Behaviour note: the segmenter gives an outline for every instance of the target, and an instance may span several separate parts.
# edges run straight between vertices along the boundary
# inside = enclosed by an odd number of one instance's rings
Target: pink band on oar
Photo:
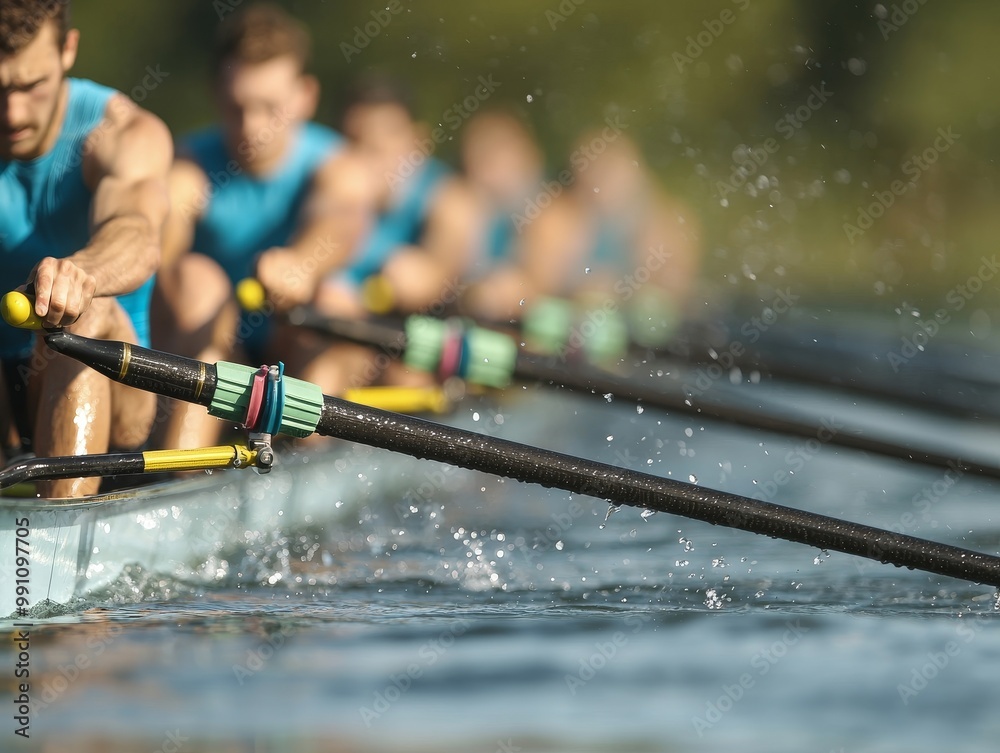
[[[463,341],[463,332],[461,326],[448,326],[442,345],[442,351],[439,368],[439,377],[443,380],[455,375],[461,361]]]
[[[251,393],[247,411],[247,415],[244,424],[249,430],[254,430],[260,417],[260,412],[263,402],[264,391],[268,373],[268,366],[262,365],[258,371],[254,374]]]

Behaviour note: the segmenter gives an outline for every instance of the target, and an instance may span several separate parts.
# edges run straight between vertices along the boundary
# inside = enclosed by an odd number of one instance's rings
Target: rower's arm
[[[355,153],[345,150],[328,160],[314,175],[309,195],[300,220],[300,227],[288,247],[271,249],[260,255],[255,274],[268,292],[270,300],[280,309],[311,302],[322,279],[332,270],[344,266],[350,259],[374,214],[375,189],[370,170]]]
[[[397,251],[385,264],[381,273],[391,288],[398,309],[409,312],[422,310],[439,302],[445,294],[458,288],[459,284],[470,268],[484,225],[482,208],[463,180],[453,178],[446,181],[436,195],[428,216],[424,235],[418,247],[405,247]]]
[[[168,190],[170,210],[164,226],[160,269],[157,280],[158,285],[166,300],[173,305],[179,299],[179,282],[177,274],[177,264],[184,255],[192,250],[197,222],[202,215],[209,199],[210,186],[207,177],[201,167],[180,155],[170,168],[168,179]]]
[[[36,310],[48,326],[64,326],[72,323],[88,308],[94,297],[119,295],[136,289],[156,271],[160,258],[161,231],[168,209],[166,178],[172,156],[172,143],[168,129],[157,117],[139,108],[119,94],[110,102],[104,119],[88,140],[83,163],[84,180],[93,190],[91,215],[92,237],[86,247],[63,259],[45,257],[33,270],[29,280],[35,287]]]

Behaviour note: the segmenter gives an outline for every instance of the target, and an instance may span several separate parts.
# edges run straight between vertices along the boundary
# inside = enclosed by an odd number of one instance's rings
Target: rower
[[[471,262],[480,229],[480,215],[476,201],[464,181],[454,175],[432,155],[436,144],[425,125],[417,120],[409,91],[394,79],[379,75],[359,79],[348,93],[342,124],[352,150],[365,160],[376,184],[376,216],[357,252],[347,265],[331,274],[323,283],[315,303],[320,314],[353,317],[364,316],[367,311],[409,313],[428,311],[437,314],[456,301],[461,280]],[[328,393],[341,394],[344,389],[368,384],[380,377],[376,356],[370,349],[338,342],[313,363],[303,378],[320,383]],[[410,378],[398,373],[383,377],[383,381],[415,383]]]
[[[682,313],[693,295],[699,260],[699,228],[691,210],[660,188],[634,142],[615,125],[606,128],[584,134],[570,154],[570,168],[561,191],[523,234],[525,248],[521,258],[532,296],[526,303],[526,334],[550,332],[554,320],[565,320],[573,330],[586,333],[587,323],[602,333],[591,340],[604,339],[605,355],[620,355],[629,338],[649,348],[665,344],[674,333]],[[575,298],[577,310],[569,315],[552,302],[557,298]]]
[[[148,309],[153,276],[160,257],[160,235],[168,209],[166,178],[172,154],[171,138],[165,124],[120,93],[88,80],[67,77],[76,59],[80,32],[68,27],[69,1],[11,0],[0,5],[0,231],[0,255],[7,277],[33,287],[35,312],[47,327],[62,327],[80,335],[148,344]],[[111,445],[131,449],[146,442],[155,414],[155,397],[121,385],[56,354],[28,332],[0,326],[0,354],[10,403],[21,410],[21,435],[32,439],[35,453],[46,456],[105,452]],[[44,497],[72,497],[96,492],[99,479],[68,479],[41,483],[38,490]]]
[[[232,15],[221,24],[214,53],[214,94],[221,122],[182,140],[169,178],[172,210],[165,232],[163,270],[159,279],[154,336],[157,347],[200,359],[245,358],[257,363],[285,360],[290,374],[302,371],[309,356],[308,344],[299,345],[300,334],[280,327],[269,314],[310,302],[326,271],[344,262],[362,232],[370,203],[369,174],[360,161],[342,148],[342,138],[330,129],[309,121],[316,109],[320,85],[307,71],[310,43],[307,29],[274,5],[254,5]],[[216,443],[222,424],[198,406],[178,404],[165,424],[161,445],[174,448],[189,448]],[[269,305],[265,312],[240,313],[233,293],[237,282],[252,276],[263,285]]]
[[[522,232],[530,227],[529,210],[544,187],[544,156],[528,123],[512,111],[497,109],[480,112],[471,118],[463,129],[461,140],[462,169],[472,189],[482,204],[487,218],[477,260],[473,272],[473,282],[463,298],[463,309],[478,318],[491,322],[519,320],[524,312],[522,302],[530,293],[520,256],[524,248]]]

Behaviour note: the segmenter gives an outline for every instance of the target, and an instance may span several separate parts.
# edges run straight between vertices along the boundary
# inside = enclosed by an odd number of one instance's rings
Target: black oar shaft
[[[513,375],[519,379],[591,394],[610,394],[615,398],[662,409],[808,439],[814,439],[824,428],[813,421],[799,418],[778,416],[764,409],[696,400],[679,390],[659,385],[645,385],[584,363],[565,364],[553,363],[552,359],[520,352],[517,357]],[[826,433],[830,444],[945,469],[957,469],[1000,480],[1000,464],[963,459],[935,451],[900,445],[895,442],[845,429]],[[306,309],[295,311],[294,322],[326,334],[342,338],[355,343],[381,348],[393,353],[404,353],[407,343],[405,333],[389,326],[366,321],[355,321],[321,316]]]
[[[520,377],[575,391],[613,395],[614,398],[748,427],[809,439],[823,433],[830,444],[945,469],[959,469],[1000,480],[1000,465],[964,459],[941,453],[907,446],[850,430],[823,431],[823,427],[812,421],[775,415],[762,409],[696,400],[676,391],[669,391],[638,383],[582,365],[574,369],[557,369],[537,357],[519,356],[516,374]]]
[[[327,435],[484,472],[603,499],[618,504],[665,512],[817,547],[953,577],[1000,586],[1000,558],[871,527],[638,472],[409,417],[360,406],[327,396],[317,431]]]
[[[210,403],[216,387],[216,366],[196,360],[159,352],[117,341],[106,341],[90,339],[59,330],[46,335],[46,344],[55,351],[76,359],[109,378],[136,388],[179,400],[206,405]]]
[[[489,473],[605,499],[617,504],[642,507],[889,563],[1000,587],[1000,557],[989,555],[717,491],[491,437],[323,396],[315,432]],[[206,390],[215,391],[216,367],[154,351],[62,333],[46,337],[55,349],[96,368],[116,380],[136,387],[139,379],[152,391],[204,404]]]
[[[391,353],[401,354],[405,351],[407,344],[406,334],[398,328],[361,319],[346,319],[335,317],[325,317],[306,307],[298,307],[289,312],[288,317],[289,322],[297,326],[302,326],[323,334],[358,344],[379,348]]]
[[[99,476],[129,475],[143,473],[145,468],[145,458],[141,452],[42,458],[32,458],[16,462],[0,471],[0,488],[6,488],[16,484],[38,480],[47,480]]]

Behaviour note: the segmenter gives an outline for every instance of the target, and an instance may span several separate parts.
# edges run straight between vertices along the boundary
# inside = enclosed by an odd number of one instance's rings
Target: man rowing
[[[699,261],[699,230],[691,210],[667,194],[657,183],[637,147],[615,123],[605,128],[584,134],[569,157],[570,167],[559,174],[558,179],[544,182],[517,218],[520,247],[510,262],[519,275],[526,341],[540,350],[560,352],[575,349],[582,348],[599,361],[620,357],[629,337],[645,346],[661,346],[673,335],[681,312],[692,295]]]
[[[90,81],[67,77],[77,55],[80,31],[69,28],[69,0],[5,0],[0,6],[0,257],[8,279],[32,287],[35,311],[47,327],[62,327],[82,335],[148,345],[148,308],[153,275],[160,260],[160,236],[168,208],[166,177],[172,155],[171,136],[163,123],[120,93]],[[55,354],[29,333],[3,326],[0,330],[0,355],[7,389],[4,428],[9,438],[13,411],[21,435],[31,440],[36,454],[48,456],[105,452],[111,446],[134,449],[146,441],[155,415],[155,397],[115,383],[74,361]],[[100,479],[74,479],[41,482],[37,490],[44,497],[74,497],[96,492]]]
[[[214,92],[221,122],[188,137],[178,146],[178,158],[170,172],[171,213],[165,231],[163,268],[158,287],[156,341],[163,349],[204,360],[247,359],[259,363],[287,360],[289,373],[301,372],[308,357],[308,343],[300,343],[269,316],[254,312],[241,314],[234,296],[235,285],[245,278],[256,277],[266,290],[270,313],[309,302],[326,272],[346,259],[363,228],[371,205],[368,170],[342,149],[342,139],[333,130],[309,121],[316,109],[319,88],[316,79],[307,73],[310,39],[304,27],[274,5],[254,5],[227,18],[220,28],[214,56]],[[177,404],[167,422],[162,444],[167,447],[192,448],[216,442],[222,424],[198,406]]]
[[[356,81],[346,100],[342,128],[352,147],[366,162],[376,184],[374,221],[349,264],[329,275],[318,293],[316,304],[322,314],[351,317],[364,316],[368,310],[413,313],[437,309],[436,313],[456,301],[461,282],[472,261],[482,222],[479,206],[465,182],[431,155],[433,143],[424,124],[417,119],[410,94],[400,82],[385,76],[374,75]],[[335,393],[372,382],[380,376],[374,365],[376,356],[369,349],[341,343],[331,346],[303,377],[321,383],[327,391]],[[416,383],[422,379],[395,370],[384,381]]]
[[[523,269],[528,260],[521,258],[525,247],[521,226],[531,224],[523,216],[525,203],[534,199],[544,181],[545,158],[528,124],[511,110],[484,110],[470,119],[461,133],[461,159],[463,172],[484,209],[486,220],[471,284],[463,297],[463,309],[486,322],[519,321],[524,312],[523,301],[531,296]]]

